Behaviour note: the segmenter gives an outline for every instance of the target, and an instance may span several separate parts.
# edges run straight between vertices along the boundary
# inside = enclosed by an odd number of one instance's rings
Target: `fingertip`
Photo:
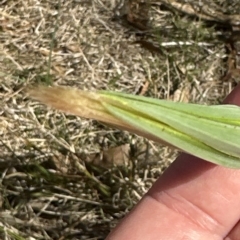
[[[232,91],[224,100],[223,103],[228,104],[240,105],[240,84],[238,84]]]

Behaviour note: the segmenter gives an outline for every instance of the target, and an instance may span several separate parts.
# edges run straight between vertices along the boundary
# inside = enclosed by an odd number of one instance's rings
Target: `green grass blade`
[[[217,164],[229,167],[240,168],[240,107],[229,105],[207,106],[203,105],[182,103],[143,97],[120,93],[110,92],[101,92],[95,93],[62,88],[57,87],[51,88],[41,87],[31,91],[30,95],[46,104],[61,110],[77,115],[88,118],[92,118],[112,125],[118,128],[130,131],[159,142],[165,142],[183,151]]]
[[[106,107],[109,111],[114,112],[114,115],[123,120],[137,127],[143,131],[153,135],[161,141],[162,139],[167,142],[179,149],[183,150],[183,151],[204,159],[213,163],[221,165],[228,167],[236,168],[240,168],[240,161],[239,157],[235,157],[227,154],[214,148],[210,145],[208,145],[191,136],[177,130],[159,122],[149,118],[140,117],[130,113],[129,111],[125,111],[119,108],[110,105]]]

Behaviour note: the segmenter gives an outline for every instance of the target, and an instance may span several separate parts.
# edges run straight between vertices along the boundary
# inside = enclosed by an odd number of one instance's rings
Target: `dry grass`
[[[123,21],[123,17],[115,17],[117,2],[104,0],[80,1],[75,0],[61,1],[9,0],[0,2],[0,140],[0,167],[1,171],[0,186],[0,233],[1,239],[104,239],[112,227],[129,211],[176,156],[177,152],[130,134],[106,127],[96,122],[65,115],[42,106],[25,97],[25,87],[36,83],[65,85],[85,89],[108,89],[133,93],[140,93],[143,86],[145,96],[169,99],[175,99],[206,104],[217,104],[230,92],[235,83],[220,81],[226,70],[226,47],[220,36],[230,32],[221,27],[216,29],[217,23],[207,23],[161,3],[149,4],[149,25],[152,30],[144,33]],[[128,161],[120,166],[106,166],[100,163],[108,149],[128,144]],[[231,2],[231,6],[227,6],[225,1],[218,0],[214,5],[228,13],[240,5],[237,0]],[[150,40],[155,44],[154,53],[145,49]],[[98,158],[97,165],[88,162],[94,156]]]

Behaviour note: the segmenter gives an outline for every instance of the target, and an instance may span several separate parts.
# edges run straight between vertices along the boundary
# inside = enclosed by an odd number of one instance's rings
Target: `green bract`
[[[165,142],[183,151],[216,164],[222,165],[227,167],[240,168],[240,108],[233,105],[223,105],[209,106],[168,101],[114,92],[89,92],[73,89],[54,87],[50,88],[44,87],[40,87],[30,91],[30,95],[44,103],[60,110],[83,117],[95,119],[125,130],[136,133],[143,136],[158,142]]]

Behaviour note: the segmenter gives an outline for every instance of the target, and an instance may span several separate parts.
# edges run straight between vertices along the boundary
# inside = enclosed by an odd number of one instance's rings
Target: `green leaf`
[[[227,167],[240,168],[240,108],[233,105],[226,105],[210,106],[175,102],[144,97],[114,92],[88,92],[72,89],[56,87],[50,88],[40,87],[29,92],[32,97],[60,110],[87,118],[92,118],[109,124],[121,129],[127,130],[158,142],[164,142],[181,150],[216,164],[222,165]]]

